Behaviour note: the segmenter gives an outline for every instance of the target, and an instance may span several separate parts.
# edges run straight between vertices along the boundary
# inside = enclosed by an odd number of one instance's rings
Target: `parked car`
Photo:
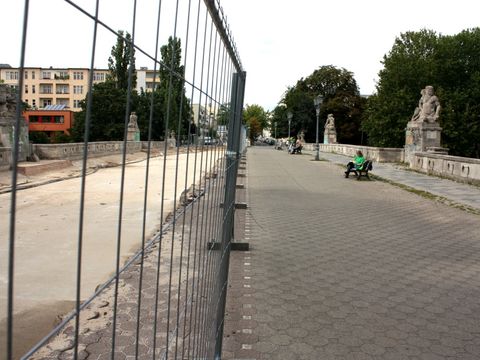
[[[204,141],[203,139],[204,145],[214,145],[215,143],[214,139],[213,139],[210,137],[204,137]]]

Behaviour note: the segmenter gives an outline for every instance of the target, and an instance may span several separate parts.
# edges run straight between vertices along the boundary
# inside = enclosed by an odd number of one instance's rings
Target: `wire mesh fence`
[[[81,139],[78,176],[32,188],[19,186],[19,164],[36,154],[23,149],[21,104],[24,99],[24,81],[33,70],[25,65],[40,57],[30,39],[40,35],[36,28],[42,1],[26,1],[25,5],[15,115],[12,125],[11,182],[9,191],[0,194],[2,217],[1,253],[2,305],[1,359],[99,358],[220,359],[238,164],[243,147],[241,117],[246,77],[219,1],[175,0],[140,3],[135,0],[120,3],[108,0],[56,0],[53,20],[70,22],[67,29],[82,36],[71,50],[68,45],[57,50],[71,55],[63,61],[81,61],[88,77],[88,87],[75,118],[74,135]],[[122,142],[118,149],[118,166],[92,171],[92,144],[106,134]],[[40,332],[29,326],[48,314],[62,314],[54,326],[42,326]],[[61,80],[81,76],[68,63],[64,71],[54,76]],[[109,67],[105,80],[96,67],[105,62],[106,54],[110,49]],[[140,140],[143,153],[132,161],[131,144]],[[42,89],[47,89],[48,78],[42,76]],[[138,63],[149,65],[137,71]],[[118,118],[107,121],[114,112]]]

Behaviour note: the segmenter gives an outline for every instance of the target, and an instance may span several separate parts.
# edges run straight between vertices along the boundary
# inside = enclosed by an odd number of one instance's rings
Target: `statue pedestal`
[[[14,117],[6,117],[0,116],[0,147],[12,148],[12,152],[14,149],[15,125],[16,121]],[[18,161],[26,161],[30,153],[29,140],[29,134],[28,125],[25,119],[22,116],[20,119],[20,125],[18,153]]]
[[[127,141],[140,141],[140,130],[128,129],[127,134]]]
[[[438,123],[431,123],[410,121],[407,125],[406,131],[405,152],[405,161],[410,163],[413,159],[413,154],[416,152],[432,152],[444,154],[448,154],[448,149],[442,148],[441,145],[441,133],[442,129]]]
[[[337,142],[337,134],[335,129],[326,129],[324,133],[324,143],[327,144],[336,144]]]

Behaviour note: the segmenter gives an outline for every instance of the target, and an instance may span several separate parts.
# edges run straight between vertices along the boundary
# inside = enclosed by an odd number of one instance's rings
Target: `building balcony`
[[[55,80],[69,80],[70,78],[70,76],[68,75],[62,76],[55,74],[54,77]]]

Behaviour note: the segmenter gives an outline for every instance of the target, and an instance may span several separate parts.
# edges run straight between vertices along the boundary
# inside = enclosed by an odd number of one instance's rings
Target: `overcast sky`
[[[247,72],[246,104],[258,104],[270,111],[279,102],[285,90],[299,79],[307,76],[322,65],[332,65],[352,71],[362,94],[370,94],[375,91],[375,85],[383,56],[389,52],[396,37],[407,31],[418,31],[424,28],[446,35],[453,35],[465,29],[479,26],[480,0],[447,0],[429,1],[407,0],[396,1],[384,0],[336,0],[332,1],[310,0],[221,0],[244,67]],[[30,0],[31,5],[26,61],[26,66],[88,67],[92,39],[90,22],[62,0]],[[2,12],[0,27],[2,42],[0,46],[0,63],[7,63],[13,66],[19,66],[19,48],[24,0],[0,0]],[[122,16],[131,12],[132,0],[101,0],[101,12],[113,29],[129,29],[129,22]],[[154,32],[155,27],[153,15],[159,0],[139,0],[137,40],[147,39],[141,35]],[[97,55],[97,67],[106,68],[109,51],[116,38],[106,32],[99,37],[105,51]],[[85,8],[93,10],[94,0],[76,0]],[[172,26],[165,21],[162,25],[166,27]],[[142,64],[140,59],[136,67],[149,64]]]

